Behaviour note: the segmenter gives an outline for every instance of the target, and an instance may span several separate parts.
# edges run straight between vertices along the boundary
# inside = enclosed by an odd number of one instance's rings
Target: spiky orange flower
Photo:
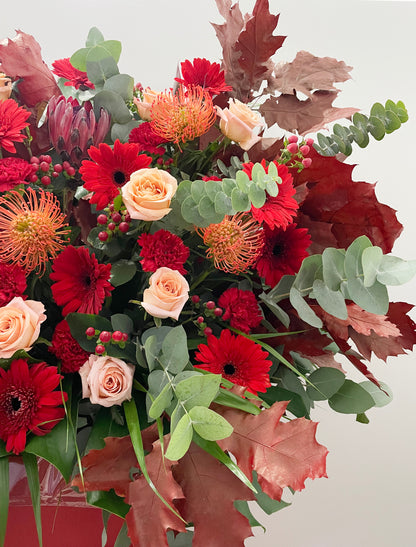
[[[247,271],[249,267],[255,263],[264,245],[264,237],[262,228],[253,218],[248,216],[244,213],[238,213],[233,216],[226,216],[220,224],[212,224],[205,228],[196,230],[203,239],[205,244],[209,247],[207,251],[207,257],[213,259],[216,268],[229,273],[241,273]]]
[[[64,221],[66,216],[61,212],[59,202],[54,194],[40,190],[39,195],[30,187],[22,194],[14,190],[0,197],[0,260],[17,264],[24,268],[28,274],[35,269],[37,274],[43,275],[49,258],[55,258],[65,244],[70,229]]]
[[[185,90],[181,85],[176,95],[171,92],[162,93],[157,95],[151,107],[151,123],[153,131],[158,135],[168,141],[178,144],[193,140],[207,132],[210,127],[215,123],[216,115],[210,94],[200,86],[194,86]]]

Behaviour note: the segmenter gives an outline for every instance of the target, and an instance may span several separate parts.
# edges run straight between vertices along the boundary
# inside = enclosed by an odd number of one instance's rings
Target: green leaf
[[[104,84],[104,89],[107,90],[112,91],[118,94],[122,97],[124,101],[128,101],[132,100],[133,96],[134,80],[130,75],[126,74],[115,74],[107,79]]]
[[[201,199],[198,204],[198,211],[200,215],[204,218],[205,222],[212,224],[216,224],[220,222],[224,217],[216,212],[214,203],[211,201],[209,197],[205,195]]]
[[[304,259],[298,273],[295,278],[293,286],[300,291],[310,291],[312,287],[317,272],[322,266],[322,255],[311,255]]]
[[[349,296],[352,300],[366,311],[379,315],[384,315],[387,313],[389,306],[389,299],[386,287],[377,281],[370,287],[365,287],[362,278],[357,278],[347,280],[347,287]]]
[[[192,421],[189,414],[185,414],[178,422],[172,434],[165,456],[168,459],[174,461],[183,457],[187,451],[191,443],[193,434]]]
[[[309,397],[313,400],[326,400],[333,396],[343,386],[345,379],[345,375],[340,370],[329,367],[324,367],[316,370],[309,375],[309,379],[315,387],[308,385],[306,391]]]
[[[98,119],[101,107],[110,113],[112,122],[116,122],[123,124],[131,121],[132,115],[121,96],[109,90],[104,90],[97,93],[94,98],[94,112]]]
[[[130,506],[124,502],[123,498],[122,498],[115,494],[114,489],[109,491],[90,491],[86,493],[87,500],[88,504],[102,509],[118,516],[124,519],[130,508]]]
[[[382,140],[385,134],[385,128],[383,122],[378,118],[374,116],[370,116],[368,123],[367,129],[376,140]]]
[[[389,256],[383,256],[377,272],[377,280],[384,285],[390,285],[394,286],[406,283],[412,279],[416,272],[416,260],[406,261],[397,257]]]
[[[148,412],[150,418],[156,419],[161,416],[164,411],[170,406],[172,399],[172,388],[170,384],[166,384],[161,391],[154,400]]]
[[[339,290],[341,282],[342,282],[345,276],[344,268],[345,254],[344,250],[332,248],[327,248],[322,252],[322,257],[323,279],[328,288],[334,291]]]
[[[257,474],[255,471],[253,474],[253,485],[257,488],[258,492],[256,495],[256,500],[261,509],[267,514],[270,515],[282,509],[291,505],[291,503],[288,503],[282,500],[278,501],[271,498],[266,494],[262,491],[257,479]]]
[[[358,413],[356,417],[356,421],[360,423],[367,424],[369,423],[369,420],[365,413]]]
[[[256,208],[260,208],[265,204],[266,200],[266,194],[265,190],[254,184],[253,184],[249,187],[248,196],[252,205]]]
[[[137,268],[134,262],[126,259],[122,259],[112,264],[111,271],[110,283],[115,287],[125,284],[133,278],[137,270]]]
[[[175,389],[175,394],[177,398],[184,406],[188,411],[196,406],[203,406],[208,407],[216,396],[218,392],[221,381],[221,375],[211,374],[209,375],[194,375],[176,384]]]
[[[111,323],[113,331],[120,331],[124,333],[130,334],[133,332],[134,326],[132,319],[128,315],[119,313],[120,314],[115,314],[111,316]]]
[[[124,522],[124,523],[120,530],[115,542],[114,547],[130,547],[131,543],[131,541],[128,535],[128,530],[126,522]]]
[[[231,193],[231,199],[232,207],[237,211],[247,211],[250,209],[251,205],[249,198],[247,195],[237,188],[235,187]]]
[[[234,210],[232,207],[231,198],[221,191],[216,194],[215,199],[214,205],[216,213],[222,216],[229,214],[233,214]]]
[[[349,414],[360,414],[364,412],[375,405],[374,399],[371,396],[362,386],[352,381],[347,379],[342,386],[334,395],[329,398],[328,402],[330,407],[337,412]]]
[[[92,27],[89,31],[86,42],[85,46],[89,47],[93,46],[101,42],[104,42],[104,37],[100,30],[96,27]]]
[[[364,278],[364,287],[370,287],[376,282],[377,272],[383,257],[383,253],[381,248],[377,246],[366,247],[363,251],[361,259]]]
[[[160,362],[163,368],[174,374],[181,372],[189,362],[189,355],[187,345],[187,336],[183,326],[179,326],[170,329],[163,340],[162,345],[162,354],[160,357]]]
[[[237,186],[242,193],[248,194],[250,186],[251,186],[250,179],[247,174],[243,171],[238,171],[236,174],[236,182]],[[255,165],[253,168],[253,172],[255,170],[254,169]],[[264,169],[263,172],[264,174]]]
[[[251,512],[250,508],[247,501],[243,500],[235,500],[234,503],[234,507],[244,516],[245,516],[249,523],[250,527],[252,527],[259,526],[263,528],[264,532],[266,531],[265,527],[259,522],[257,521]]]
[[[85,454],[94,449],[98,450],[105,447],[104,439],[107,437],[123,437],[128,435],[128,429],[126,424],[120,425],[113,421],[111,415],[111,408],[100,407],[100,408],[96,415],[87,443],[85,450]]]
[[[313,326],[317,328],[322,328],[323,324],[321,320],[315,313],[312,309],[306,302],[302,296],[301,292],[293,286],[290,290],[289,298],[291,303],[298,313],[301,319]]]
[[[313,284],[313,293],[318,303],[325,311],[333,316],[343,320],[348,319],[348,314],[343,295],[340,291],[333,291],[327,287],[325,283],[321,279],[316,279]]]
[[[223,439],[230,436],[233,432],[233,428],[227,420],[219,414],[212,410],[203,406],[195,406],[189,411],[189,415],[192,420],[192,425],[197,434],[206,440],[213,441]]]
[[[214,202],[218,193],[223,192],[222,189],[222,182],[220,181],[210,180],[212,181],[208,181],[204,182],[205,187],[204,189],[206,194],[210,199],[213,203]]]
[[[40,486],[37,462],[36,456],[23,451],[22,456],[24,465],[26,471],[33,509],[36,525],[39,547],[43,547],[40,500]]]
[[[306,405],[304,400],[300,394],[290,390],[277,386],[273,386],[268,388],[266,393],[262,395],[263,400],[267,402],[271,406],[277,401],[290,401],[287,407],[287,410],[297,417],[305,417],[309,418],[309,409],[310,405]]]
[[[192,196],[188,195],[184,200],[181,205],[181,214],[185,221],[200,227],[206,227],[210,223],[207,223],[205,219],[201,215],[199,211],[198,204],[193,200]]]
[[[191,195],[196,204],[197,203],[201,202],[200,201],[203,197],[207,197],[206,190],[206,185],[207,183],[202,180],[196,180],[192,182],[191,189]]]
[[[346,251],[345,256],[345,264],[344,264],[347,280],[356,278],[363,275],[362,261],[361,260],[363,252],[366,248],[372,247],[372,243],[367,236],[360,236],[353,241],[349,246]]]
[[[88,78],[98,87],[103,86],[107,80],[119,73],[117,64],[112,57],[108,56],[101,58],[97,51],[98,48],[94,48],[88,52],[86,60],[86,66]]]
[[[215,403],[223,405],[232,408],[234,408],[256,415],[260,414],[261,412],[260,408],[249,401],[229,391],[224,389],[220,389],[214,400]]]
[[[111,139],[114,143],[117,139],[124,143],[128,142],[129,136],[132,130],[140,125],[137,120],[132,119],[129,122],[121,124],[116,122],[112,124],[111,131]]]
[[[89,46],[86,48],[82,48],[78,50],[71,56],[70,61],[70,62],[75,68],[84,72],[86,72],[87,68],[86,65],[86,61],[87,55],[90,50]]]
[[[7,526],[8,517],[9,501],[9,461],[8,457],[1,457],[0,460],[0,547],[3,547],[5,539]]]
[[[359,384],[370,394],[374,401],[376,407],[382,407],[392,402],[393,398],[393,394],[391,388],[381,381],[380,388],[370,381],[364,381]]]

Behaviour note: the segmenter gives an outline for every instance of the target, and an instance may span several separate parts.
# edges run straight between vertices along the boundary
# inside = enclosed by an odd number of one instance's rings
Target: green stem
[[[193,283],[190,288],[190,291],[192,291],[206,279],[215,269],[214,266],[203,272],[197,277]]]

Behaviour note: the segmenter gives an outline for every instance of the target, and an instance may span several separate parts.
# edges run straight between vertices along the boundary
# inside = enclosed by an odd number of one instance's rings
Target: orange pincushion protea
[[[28,273],[35,270],[37,274],[43,275],[49,258],[55,258],[64,246],[70,230],[65,221],[65,216],[61,211],[59,202],[54,194],[40,190],[39,195],[30,186],[23,194],[13,190],[0,197],[0,260],[20,265]]]
[[[154,132],[168,141],[178,144],[193,140],[207,132],[210,127],[215,123],[216,115],[210,94],[200,86],[195,86],[186,90],[181,86],[176,94],[169,92],[159,94],[152,103],[151,110],[151,124]]]
[[[261,226],[252,218],[243,213],[238,213],[233,216],[226,216],[220,224],[212,224],[205,228],[198,228],[197,231],[203,239],[205,244],[209,247],[207,251],[207,257],[213,259],[216,268],[229,273],[241,273],[247,271],[249,267],[255,263],[264,245],[264,235]]]

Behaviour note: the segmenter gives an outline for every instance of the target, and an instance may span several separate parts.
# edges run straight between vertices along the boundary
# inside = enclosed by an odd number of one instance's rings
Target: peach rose
[[[29,351],[39,336],[40,328],[41,323],[46,320],[45,309],[42,303],[37,301],[29,300],[24,301],[21,297],[14,297],[8,304],[0,308],[0,358],[9,358],[18,350],[22,350]]]
[[[177,180],[167,172],[156,168],[146,168],[133,172],[129,181],[122,188],[122,193],[123,201],[129,213],[131,218],[149,221],[159,220],[169,213],[171,209],[169,208],[171,200],[177,189]]]
[[[2,102],[6,100],[11,97],[10,96],[12,91],[12,80],[5,75],[4,73],[0,72],[0,102]]]
[[[134,365],[126,363],[120,359],[112,357],[91,355],[89,358],[79,370],[82,383],[82,394],[83,398],[90,398],[91,404],[98,404],[105,407],[109,407],[115,405],[120,405],[123,401],[131,399],[131,395],[134,371],[135,369]]]
[[[151,121],[151,108],[152,104],[155,99],[160,93],[156,92],[148,87],[143,91],[143,99],[141,100],[135,97],[133,99],[134,103],[137,107],[138,113],[142,120]]]
[[[228,108],[223,109],[216,107],[217,113],[220,118],[220,128],[223,134],[230,139],[238,143],[243,150],[249,150],[254,144],[260,140],[258,133],[260,129],[265,125],[261,117],[258,113],[253,111],[245,104],[235,99],[230,99]]]
[[[189,297],[189,286],[186,280],[178,271],[166,267],[162,267],[157,269],[155,273],[149,278],[149,288],[144,290],[142,306],[151,316],[159,318],[165,318],[170,317],[177,320],[185,304]]]

